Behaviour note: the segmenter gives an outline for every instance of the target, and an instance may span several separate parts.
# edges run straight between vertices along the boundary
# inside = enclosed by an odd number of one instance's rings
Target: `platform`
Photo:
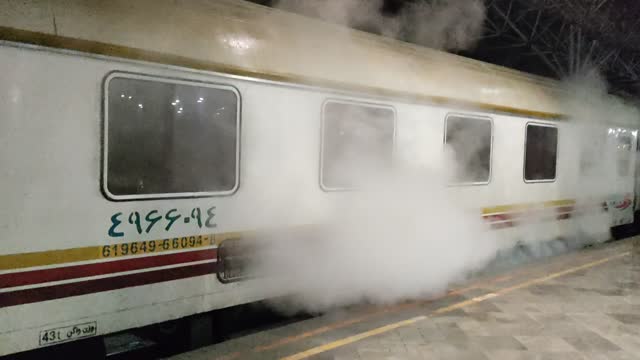
[[[251,359],[449,359],[499,360],[560,359],[565,360],[640,359],[640,238],[632,238],[537,261],[475,279],[435,299],[416,301],[390,306],[360,306],[246,336],[176,356],[174,360]]]

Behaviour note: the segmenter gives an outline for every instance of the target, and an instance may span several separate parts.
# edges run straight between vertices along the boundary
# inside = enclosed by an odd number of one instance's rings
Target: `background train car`
[[[245,274],[233,265],[239,248],[226,241],[255,230],[293,228],[321,223],[332,201],[343,196],[351,184],[335,167],[343,148],[387,158],[392,154],[427,166],[441,156],[444,142],[454,148],[466,139],[454,133],[478,133],[477,170],[446,188],[500,231],[505,248],[528,234],[521,217],[537,209],[550,218],[540,231],[552,238],[566,233],[562,220],[576,210],[575,175],[581,161],[572,143],[572,126],[558,101],[564,94],[556,82],[487,64],[334,26],[240,1],[223,0],[212,2],[129,1],[89,2],[78,0],[53,2],[40,1],[0,3],[0,189],[0,356],[106,334],[262,299],[266,295],[259,278],[242,279]],[[602,130],[620,151],[617,171],[604,194],[615,225],[633,223],[636,170],[637,122],[611,118]],[[379,141],[358,147],[363,133]],[[364,122],[351,121],[353,111],[367,114]]]

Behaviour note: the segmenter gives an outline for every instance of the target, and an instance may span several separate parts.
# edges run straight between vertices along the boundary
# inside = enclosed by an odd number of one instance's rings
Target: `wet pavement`
[[[640,359],[640,237],[601,245],[487,274],[455,287],[447,294],[438,297],[389,306],[362,305],[329,313],[322,316],[234,339],[173,357],[174,360],[219,359],[465,359],[497,360],[596,359]]]

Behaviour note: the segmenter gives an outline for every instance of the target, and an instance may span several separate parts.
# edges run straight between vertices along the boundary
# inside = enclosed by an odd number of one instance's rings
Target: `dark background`
[[[608,81],[611,93],[636,101],[640,98],[640,1],[632,0],[483,0],[487,10],[483,35],[473,49],[456,52],[460,55],[516,69],[530,73],[560,79],[575,73],[586,65],[598,68]],[[395,17],[408,3],[425,2],[431,4],[448,0],[384,0],[379,12],[388,17]],[[272,7],[277,0],[251,0]],[[363,26],[360,30],[376,32]]]

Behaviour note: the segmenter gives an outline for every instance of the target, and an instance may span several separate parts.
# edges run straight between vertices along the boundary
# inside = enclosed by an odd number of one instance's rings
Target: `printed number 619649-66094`
[[[213,241],[213,235],[197,235],[199,236],[177,237],[158,240],[153,240],[125,243],[120,243],[109,245],[104,245],[102,248],[102,258],[110,257],[123,256],[159,252],[173,250],[178,250],[201,247],[211,245]]]
[[[134,226],[137,234],[148,233],[159,223],[165,223],[164,230],[169,231],[175,223],[181,219],[186,224],[194,224],[199,228],[205,227],[208,228],[216,228],[216,223],[214,222],[216,206],[212,206],[204,211],[197,207],[191,209],[190,213],[184,215],[179,213],[177,209],[171,209],[163,214],[157,210],[152,210],[143,215],[137,211],[130,212],[126,218],[122,212],[115,213],[111,217],[111,225],[108,231],[109,237],[124,237],[124,231],[120,230],[120,226],[125,222]]]

